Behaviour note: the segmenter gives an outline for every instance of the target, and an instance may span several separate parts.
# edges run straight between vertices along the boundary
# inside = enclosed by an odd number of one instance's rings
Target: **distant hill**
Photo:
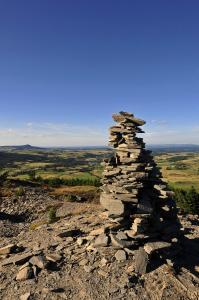
[[[153,151],[154,152],[199,152],[199,145],[191,144],[158,144],[154,144],[152,145],[148,145],[147,147],[148,149]]]
[[[0,151],[35,151],[44,151],[63,150],[70,151],[91,150],[97,149],[101,150],[106,150],[111,149],[111,148],[104,146],[81,146],[77,147],[73,146],[69,147],[42,147],[32,146],[28,144],[27,145],[11,146],[0,146]],[[191,144],[151,144],[147,145],[146,144],[147,149],[157,153],[158,152],[199,152],[199,145]]]
[[[20,145],[16,146],[15,145],[11,146],[0,146],[0,151],[19,151],[34,150],[44,150],[45,148],[40,147],[32,146],[28,144],[24,145]]]

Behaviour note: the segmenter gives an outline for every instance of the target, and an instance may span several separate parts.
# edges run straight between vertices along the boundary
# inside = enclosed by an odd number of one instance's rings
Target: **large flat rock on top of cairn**
[[[124,112],[122,111],[118,114],[113,114],[112,116],[114,121],[121,123],[126,122],[134,123],[136,125],[141,126],[145,124],[145,121],[141,119],[135,118],[134,115],[127,112]]]

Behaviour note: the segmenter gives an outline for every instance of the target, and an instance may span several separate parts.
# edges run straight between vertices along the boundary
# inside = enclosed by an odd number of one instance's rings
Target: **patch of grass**
[[[93,192],[97,191],[97,187],[93,186],[89,186],[85,185],[83,186],[62,186],[54,189],[51,193],[55,195],[59,195],[74,194],[78,194],[80,195],[86,193]]]
[[[199,193],[199,178],[198,174],[199,166],[199,154],[197,153],[166,153],[168,154],[161,155],[157,155],[156,154],[155,159],[162,172],[163,176],[169,183],[171,185],[175,188],[179,188],[188,189],[192,187],[190,186],[194,186]]]
[[[23,187],[18,187],[15,191],[16,198],[17,197],[19,197],[25,195],[25,191]]]
[[[40,226],[45,225],[48,223],[46,220],[42,220],[44,221],[39,221],[35,223],[30,224],[29,230],[30,229],[31,230],[35,230],[39,228]]]

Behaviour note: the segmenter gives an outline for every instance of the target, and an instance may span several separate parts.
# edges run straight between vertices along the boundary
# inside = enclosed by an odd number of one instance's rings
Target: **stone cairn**
[[[153,159],[150,151],[145,149],[145,144],[142,138],[135,137],[137,133],[144,133],[139,126],[145,125],[145,121],[134,117],[134,115],[127,112],[121,112],[118,114],[113,114],[113,118],[118,124],[110,128],[110,138],[109,142],[115,151],[114,155],[109,159],[105,159],[103,163],[104,167],[100,200],[100,203],[107,212],[108,219],[111,221],[112,225],[109,235],[112,245],[119,245],[120,243],[121,248],[126,248],[141,249],[144,253],[151,254],[151,252],[169,248],[176,242],[180,227],[177,218],[175,203],[172,198],[172,192],[167,190],[167,185],[161,178],[161,173]]]

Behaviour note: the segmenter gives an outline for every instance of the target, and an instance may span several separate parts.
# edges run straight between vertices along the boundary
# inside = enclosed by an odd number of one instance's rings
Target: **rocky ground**
[[[151,258],[151,262],[147,273],[139,276],[135,271],[136,259],[135,251],[129,249],[117,244],[107,247],[108,242],[105,238],[104,233],[109,224],[99,204],[72,202],[63,202],[61,198],[50,195],[47,191],[36,188],[27,188],[23,196],[17,196],[12,193],[2,196],[0,200],[0,299],[12,300],[17,299],[78,299],[94,300],[101,299],[147,299],[155,300],[164,299],[195,299],[199,299],[199,258],[198,254],[199,244],[199,225],[198,216],[179,216],[183,228],[182,232],[184,236],[180,242],[181,252],[171,259],[162,258],[154,252]],[[56,207],[58,219],[51,220],[46,212],[50,206]],[[122,235],[117,238],[122,240]],[[51,223],[48,221],[56,221]]]

